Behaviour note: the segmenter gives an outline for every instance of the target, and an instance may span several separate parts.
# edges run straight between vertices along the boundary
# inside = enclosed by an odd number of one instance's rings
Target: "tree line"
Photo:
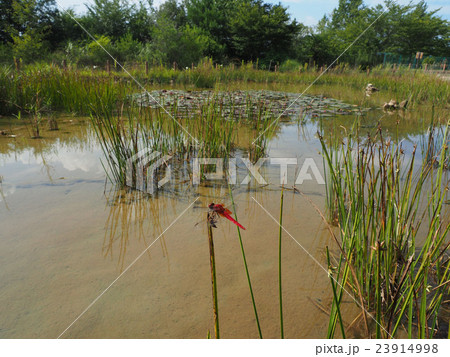
[[[309,27],[291,18],[286,7],[281,4],[269,4],[261,0],[167,0],[156,8],[151,0],[132,3],[127,0],[93,0],[82,15],[70,9],[66,11],[58,8],[55,0],[3,0],[0,4],[0,61],[10,63],[14,57],[26,62],[55,60],[87,65],[104,63],[109,57],[104,48],[120,62],[139,61],[170,65],[175,62],[180,67],[189,66],[205,57],[211,57],[216,62],[225,64],[236,61],[256,61],[261,68],[267,68],[273,63],[298,63],[313,62],[318,65],[329,64],[347,49],[339,60],[353,65],[372,65],[380,62],[380,53],[389,52],[409,57],[419,51],[427,55],[450,57],[450,23],[438,15],[436,11],[430,11],[424,0],[416,4],[400,5],[391,0],[386,0],[387,11],[380,5],[369,7],[361,0],[340,0],[337,8],[322,18],[317,26]],[[347,48],[363,30],[363,35],[351,47]]]

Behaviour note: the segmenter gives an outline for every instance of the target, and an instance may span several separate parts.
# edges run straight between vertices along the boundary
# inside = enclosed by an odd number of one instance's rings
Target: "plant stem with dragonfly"
[[[220,339],[219,318],[218,304],[217,289],[216,277],[215,258],[213,237],[212,226],[210,222],[211,219],[210,212],[208,212],[207,217],[207,225],[209,246],[210,256],[211,278],[212,284],[213,311],[214,317],[214,323],[215,335],[216,339]]]

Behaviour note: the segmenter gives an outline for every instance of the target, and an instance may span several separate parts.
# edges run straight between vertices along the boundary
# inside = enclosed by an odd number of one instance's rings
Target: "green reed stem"
[[[259,336],[261,339],[263,338],[259,320],[256,304],[252,287],[252,285],[249,272],[244,248],[240,230],[239,226],[237,226],[237,229],[241,251],[242,255],[248,283],[249,288],[253,307],[254,312]],[[229,185],[229,191],[231,202],[232,202],[233,212],[236,220],[238,220],[238,217],[237,217],[235,205],[231,188]]]
[[[279,229],[279,233],[278,266],[278,270],[279,292],[279,300],[280,322],[280,326],[281,338],[284,339],[284,330],[283,313],[282,290],[282,228],[283,208],[284,192],[283,187],[281,192],[280,209]]]
[[[363,143],[358,140],[355,146],[350,135],[342,148],[333,147],[329,149],[321,136],[324,159],[329,173],[327,194],[333,195],[327,199],[336,207],[341,238],[339,264],[336,270],[342,286],[350,286],[366,310],[375,312],[375,334],[377,338],[386,337],[383,330],[392,338],[403,325],[409,337],[432,338],[435,334],[440,307],[450,275],[450,261],[444,257],[447,251],[446,238],[450,228],[449,222],[443,218],[446,212],[443,205],[449,182],[445,181],[444,166],[447,155],[448,123],[443,135],[440,155],[430,155],[437,163],[430,165],[424,161],[418,171],[414,169],[416,149],[412,152],[409,164],[404,162],[403,150],[401,145],[383,139],[381,130],[374,139],[370,137]],[[334,297],[327,337],[334,337],[335,326],[339,320],[339,311],[343,289],[332,283]],[[346,277],[349,269],[357,273]],[[417,232],[423,232],[424,238]]]
[[[376,269],[376,284],[375,282],[376,288],[376,322],[380,322],[382,318],[381,313],[381,290],[380,292],[381,286],[381,249],[382,249],[378,243],[378,245],[376,251],[377,256]],[[376,323],[376,338],[379,339],[381,338],[381,327],[380,323]]]
[[[333,276],[331,260],[330,258],[329,251],[328,247],[326,247],[327,260],[328,264],[329,275],[333,293],[333,295],[335,311],[337,315],[339,323],[341,330],[342,336],[345,340],[345,331],[343,323],[343,321],[340,310],[340,300],[341,300],[337,295],[335,281]]]

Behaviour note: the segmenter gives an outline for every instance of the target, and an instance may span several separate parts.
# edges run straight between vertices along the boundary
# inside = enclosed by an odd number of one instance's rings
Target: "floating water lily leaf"
[[[294,120],[303,114],[326,117],[356,113],[360,114],[371,109],[369,108],[361,108],[356,105],[348,104],[336,99],[321,96],[303,95],[296,93],[268,91],[236,91],[228,92],[168,90],[156,90],[143,94],[139,93],[131,96],[138,105],[155,108],[162,106],[171,113],[176,111],[177,116],[186,117],[197,115],[199,110],[206,105],[216,105],[226,119],[251,119],[262,110],[267,115],[289,117]]]

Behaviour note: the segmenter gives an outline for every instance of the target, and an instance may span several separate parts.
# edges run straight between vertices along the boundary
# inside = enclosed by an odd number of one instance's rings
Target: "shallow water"
[[[153,197],[134,191],[116,190],[104,181],[106,176],[100,161],[104,155],[87,120],[81,118],[63,117],[58,120],[60,129],[56,131],[42,130],[43,139],[29,139],[29,127],[9,125],[10,120],[2,119],[0,129],[8,131],[17,137],[0,136],[0,175],[2,179],[0,205],[0,338],[56,338],[69,327],[62,337],[73,338],[204,338],[213,328],[209,259],[204,208],[211,202],[223,202],[229,206],[228,188],[223,182],[213,182],[197,187],[192,186],[182,194],[168,187]],[[323,221],[312,205],[303,196],[287,190],[285,194],[283,225],[290,234],[283,234],[283,289],[285,336],[289,338],[321,338],[326,336],[329,309],[332,297],[326,270],[325,246],[335,247]],[[267,165],[261,170],[270,184],[263,187],[253,181],[248,185],[234,187],[233,192],[239,220],[247,229],[242,234],[264,338],[279,338],[277,249],[280,190],[279,166]],[[221,335],[225,338],[258,338],[257,331],[235,226],[222,218],[214,231],[217,271]],[[374,131],[381,116],[384,131],[396,139],[405,139],[407,155],[430,117],[424,112],[408,112],[390,115],[374,110],[363,117],[348,116],[322,121],[325,132],[348,129],[355,120],[361,120],[365,131]],[[307,158],[312,158],[323,175],[320,144],[316,136],[319,120],[302,125],[283,123],[269,144],[268,156],[297,158],[300,164]],[[320,210],[325,211],[325,187],[312,180],[297,186]],[[353,304],[346,304],[349,325],[357,313]],[[297,171],[291,166],[288,171],[288,186],[292,187]],[[241,181],[248,172],[240,165],[237,176]],[[101,296],[83,315],[79,317],[103,292]]]

